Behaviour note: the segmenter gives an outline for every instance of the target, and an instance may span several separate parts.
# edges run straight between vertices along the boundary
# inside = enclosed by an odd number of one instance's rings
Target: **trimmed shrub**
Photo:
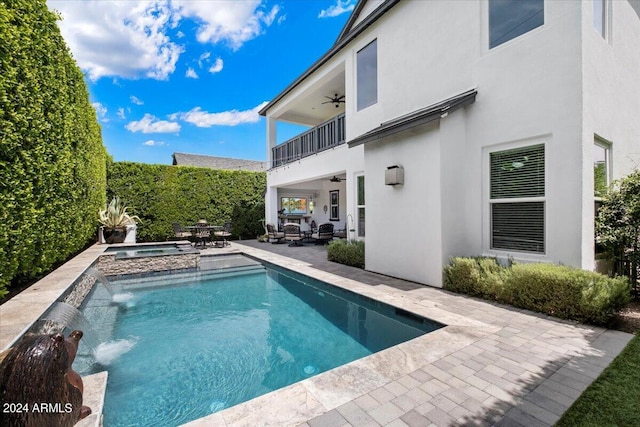
[[[95,237],[97,210],[105,204],[107,154],[103,145],[95,111],[91,105],[82,73],[71,56],[56,24],[57,15],[49,11],[45,0],[5,0],[0,3],[0,296],[5,286],[38,277],[83,248]]]
[[[604,324],[629,301],[630,284],[623,278],[612,278],[596,273],[569,267],[549,264],[514,264],[511,270],[507,284],[513,294],[513,305],[524,308],[549,314],[561,318],[600,324]]]
[[[190,225],[202,218],[212,224],[221,225],[230,220],[233,225],[233,238],[249,238],[254,239],[256,235],[264,233],[261,221],[264,217],[264,195],[266,188],[266,174],[262,172],[232,171],[183,166],[155,165],[127,162],[117,162],[108,166],[108,197],[118,196],[129,207],[129,212],[139,216],[142,222],[137,228],[136,237],[142,242],[173,240],[172,222],[178,222],[182,225]]]
[[[445,267],[443,272],[444,276],[444,288],[455,292],[462,293],[487,299],[504,300],[509,300],[505,287],[505,282],[508,276],[508,270],[498,264],[496,258],[480,257],[474,258],[456,258],[452,259],[451,264]]]
[[[364,242],[360,241],[350,242],[343,240],[334,240],[329,243],[327,250],[327,254],[328,260],[339,263],[360,268],[364,268],[365,262],[365,247]]]
[[[563,266],[548,264],[515,264],[509,268],[500,266],[494,258],[454,258],[449,265],[444,268],[444,289],[513,305],[519,307],[548,314],[562,318],[605,325],[629,300],[630,284],[623,278],[610,278],[600,274]]]

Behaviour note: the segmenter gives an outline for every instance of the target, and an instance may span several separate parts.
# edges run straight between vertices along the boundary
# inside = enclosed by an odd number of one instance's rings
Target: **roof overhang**
[[[331,49],[327,52],[292,83],[279,94],[264,107],[259,111],[259,115],[265,116],[268,110],[288,94],[308,77],[316,71],[338,53],[346,46],[401,0],[388,0],[370,14],[361,22],[357,26],[350,28],[353,23],[353,18],[348,21],[338,39]],[[362,7],[360,6],[357,11],[359,12]]]
[[[448,114],[475,102],[477,91],[476,89],[472,89],[455,96],[415,111],[380,124],[381,125],[347,142],[349,148],[353,147],[382,139],[399,132],[405,131],[418,126],[422,126],[441,119]]]

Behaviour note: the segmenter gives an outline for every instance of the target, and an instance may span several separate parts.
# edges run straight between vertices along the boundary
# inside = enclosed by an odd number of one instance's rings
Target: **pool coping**
[[[445,324],[443,328],[235,406],[185,424],[189,426],[311,426],[332,424],[332,420],[350,421],[339,425],[387,425],[397,420],[410,425],[419,417],[436,425],[444,425],[453,420],[499,420],[503,418],[526,425],[552,425],[580,394],[617,355],[633,336],[625,333],[564,321],[546,316],[449,293],[440,289],[426,286],[408,291],[385,285],[383,275],[379,285],[373,286],[315,268],[305,262],[234,242],[231,248],[200,251],[202,256],[243,253],[251,257],[280,266]],[[6,349],[41,316],[109,246],[95,244],[0,307],[0,347]],[[78,425],[100,425],[102,405],[107,372],[84,378],[86,401],[94,402],[93,414]],[[510,366],[519,360],[520,369]]]

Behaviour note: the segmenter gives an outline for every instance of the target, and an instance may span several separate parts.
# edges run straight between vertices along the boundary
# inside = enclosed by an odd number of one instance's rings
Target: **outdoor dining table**
[[[202,243],[202,247],[206,248],[208,242],[213,243],[217,247],[221,247],[220,245],[216,245],[216,242],[212,238],[215,234],[216,231],[220,231],[225,227],[220,226],[205,224],[196,224],[198,225],[184,227],[185,229],[190,231],[195,240],[194,245],[197,248],[199,243]],[[204,233],[199,236],[198,234],[205,230],[209,233]]]

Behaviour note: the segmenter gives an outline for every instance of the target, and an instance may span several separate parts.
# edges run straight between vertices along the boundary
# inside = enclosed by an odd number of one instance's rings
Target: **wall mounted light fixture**
[[[391,186],[400,185],[404,185],[404,169],[402,166],[394,165],[386,168],[385,174],[385,185],[393,185]]]

